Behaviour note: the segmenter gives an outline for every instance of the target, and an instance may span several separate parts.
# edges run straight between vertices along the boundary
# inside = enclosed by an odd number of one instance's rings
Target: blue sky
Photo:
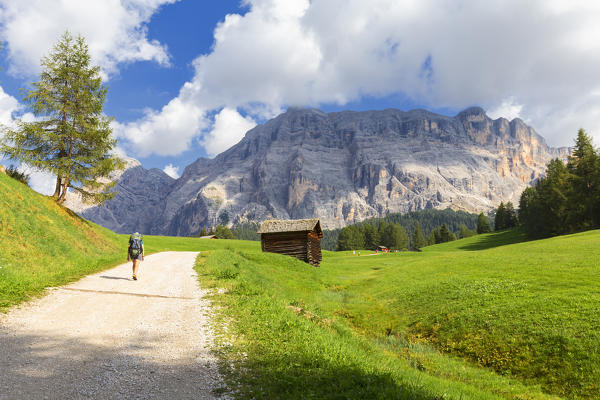
[[[521,118],[534,127],[552,146],[569,146],[580,126],[600,140],[600,30],[598,23],[600,4],[582,0],[533,0],[526,3],[516,0],[371,0],[254,0],[236,1],[158,0],[86,0],[32,0],[28,1],[0,0],[0,36],[5,45],[0,55],[0,122],[8,126],[18,118],[28,117],[19,89],[38,79],[40,57],[47,54],[65,29],[86,37],[94,63],[101,66],[109,91],[104,111],[115,118],[114,129],[120,153],[139,159],[146,168],[161,168],[175,177],[199,156],[212,157],[236,143],[248,129],[284,111],[289,106],[317,107],[327,111],[396,108],[403,109],[424,108],[450,116],[471,105],[482,105],[491,117]],[[33,183],[41,190],[44,180],[42,176]]]

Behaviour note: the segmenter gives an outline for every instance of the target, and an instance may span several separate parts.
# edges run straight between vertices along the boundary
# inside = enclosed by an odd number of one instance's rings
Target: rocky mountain
[[[116,198],[102,206],[79,210],[84,217],[119,232],[140,231],[149,234],[188,235],[196,233],[203,227],[213,226],[220,222],[260,221],[269,218],[305,218],[320,217],[325,228],[341,227],[371,217],[382,216],[392,212],[405,212],[427,208],[450,208],[476,212],[488,210],[504,201],[518,202],[521,191],[537,179],[553,157],[566,158],[569,149],[548,147],[543,138],[521,120],[490,119],[480,107],[465,109],[452,118],[422,110],[402,111],[394,109],[379,111],[325,113],[315,109],[293,109],[249,131],[239,143],[212,159],[201,158],[186,167],[180,179],[174,180],[158,169],[147,170],[135,162],[119,177]]]

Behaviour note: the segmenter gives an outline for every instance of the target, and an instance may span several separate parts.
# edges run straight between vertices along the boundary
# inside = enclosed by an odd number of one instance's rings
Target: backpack
[[[129,252],[132,258],[136,257],[140,255],[142,251],[142,235],[137,232],[130,236],[129,243]]]

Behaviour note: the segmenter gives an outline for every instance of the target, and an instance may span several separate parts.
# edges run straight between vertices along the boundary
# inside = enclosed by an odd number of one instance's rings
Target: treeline
[[[398,250],[420,248],[424,246],[473,235],[477,229],[478,215],[461,211],[428,209],[404,214],[396,213],[380,218],[371,219],[340,229],[324,231],[324,236],[321,242],[322,248],[328,250],[347,250],[363,248],[372,249],[379,245]]]
[[[340,229],[324,230],[321,242],[321,247],[326,250],[374,249],[378,246],[384,246],[393,250],[416,249],[429,245],[436,244],[472,236],[478,233],[490,232],[492,228],[487,216],[482,213],[478,215],[462,211],[429,209],[404,214],[394,213],[382,218],[369,219]],[[235,239],[260,241],[260,235],[256,233],[261,223],[251,222],[246,222],[232,226],[230,230]],[[499,211],[502,215],[502,207],[510,209],[514,213],[513,205],[501,206]],[[505,226],[501,222],[499,226]]]
[[[404,229],[400,224],[388,223],[380,220],[379,224],[371,223],[365,223],[358,225],[350,225],[341,229],[338,238],[337,246],[336,250],[370,249],[374,249],[378,246],[384,246],[393,250],[402,250],[408,248],[409,244],[409,239]]]
[[[232,228],[228,228],[225,224],[220,224],[215,227],[202,227],[199,232],[190,237],[198,237],[215,235],[220,239],[236,239],[243,240],[260,241],[260,236],[257,232],[259,228],[260,224],[255,222],[247,222],[232,226]]]
[[[519,200],[519,221],[528,236],[532,238],[538,238],[571,233],[600,227],[600,152],[593,146],[591,138],[581,128],[578,133],[574,148],[566,164],[558,159],[552,160],[547,167],[545,177],[541,178],[534,186],[524,190]]]
[[[232,226],[231,231],[236,239],[243,240],[260,241],[260,236],[257,232],[261,224],[254,222],[245,222]]]
[[[215,236],[219,239],[235,239],[235,238],[231,230],[226,226],[222,225],[218,225],[214,228],[211,227],[207,229],[203,227],[197,234],[190,236],[192,237]]]

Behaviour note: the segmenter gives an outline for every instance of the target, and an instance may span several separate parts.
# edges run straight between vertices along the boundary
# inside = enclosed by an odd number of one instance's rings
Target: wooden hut
[[[323,235],[319,219],[305,219],[301,220],[268,220],[263,222],[258,231],[261,235],[261,246],[263,251],[282,254],[292,256],[304,261],[316,267],[318,267],[322,259],[320,241]]]

